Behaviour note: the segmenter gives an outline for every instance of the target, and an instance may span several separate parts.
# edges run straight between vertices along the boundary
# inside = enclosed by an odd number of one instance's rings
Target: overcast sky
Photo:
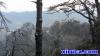
[[[24,11],[33,11],[33,10],[36,10],[36,4],[33,3],[29,1],[36,1],[36,0],[0,0],[0,1],[3,1],[4,3],[6,3],[6,7],[8,8],[6,10],[2,8],[2,11],[4,11],[4,12],[24,12]],[[58,4],[68,0],[43,0],[43,9],[44,11],[48,9],[48,7],[56,4]],[[16,25],[20,26],[23,23],[23,21],[25,21],[25,20],[23,20],[21,21],[21,19],[18,18],[16,22],[14,22]],[[52,19],[52,16],[50,20],[54,20],[54,18]],[[13,18],[13,20],[16,20]],[[33,21],[29,19],[30,21]],[[93,0],[91,0],[92,2]],[[55,17],[57,17],[55,16]],[[58,17],[60,17],[58,16]],[[1,9],[1,8],[0,9]],[[30,15],[29,16],[30,16]],[[12,19],[12,18],[11,19]],[[26,21],[27,21],[27,20]],[[46,23],[45,23],[46,24]],[[15,28],[16,28],[16,27]]]
[[[0,0],[1,1],[5,2],[6,4],[7,9],[6,10],[2,9],[4,11],[9,12],[13,12],[11,11],[15,12],[14,11],[18,12],[27,11],[31,11],[36,10],[36,5],[33,3],[29,1],[37,1],[35,0]],[[48,7],[52,5],[53,5],[64,2],[65,1],[67,0],[43,0],[43,10],[47,10]]]

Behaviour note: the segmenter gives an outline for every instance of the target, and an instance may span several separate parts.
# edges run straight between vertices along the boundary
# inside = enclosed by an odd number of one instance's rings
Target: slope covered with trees
[[[56,21],[52,26],[47,28],[48,27],[44,27],[43,30],[43,42],[42,40],[43,44],[42,42],[43,46],[43,55],[46,56],[52,56],[57,55],[54,53],[58,52],[59,55],[59,51],[62,49],[67,49],[65,48],[72,49],[85,49],[83,48],[89,49],[91,49],[86,46],[87,45],[89,45],[91,41],[91,36],[89,34],[89,24],[87,23],[80,23],[79,21],[74,20],[70,20],[66,21]],[[2,44],[5,45],[6,45],[6,50],[4,49],[5,52],[3,53],[7,55],[12,55],[13,53],[13,56],[35,56],[35,35],[34,37],[35,32],[35,28],[33,24],[29,23],[25,23],[24,25],[23,23],[23,26],[10,34],[5,38],[7,38],[6,40],[6,44]]]

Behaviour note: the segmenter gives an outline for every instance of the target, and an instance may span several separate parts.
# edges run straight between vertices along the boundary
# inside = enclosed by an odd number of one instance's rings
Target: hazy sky
[[[6,8],[6,10],[2,8],[2,11],[7,12],[17,12],[30,11],[36,10],[36,4],[35,4],[29,1],[37,1],[35,0],[0,0],[0,1],[4,1],[2,2],[6,3],[7,10]],[[65,1],[68,1],[66,0],[43,0],[43,10],[47,10],[49,6],[50,6],[61,3]],[[14,24],[16,25],[12,27],[18,28],[17,27],[21,26],[22,23],[25,23],[23,21],[27,22],[27,20],[25,21],[26,20],[21,20],[24,18],[20,19],[21,18],[16,19],[18,20],[13,22],[14,19],[15,21],[15,18],[13,18],[13,21],[12,18],[13,17],[9,18],[11,21],[12,19],[13,24]],[[50,20],[58,19],[56,18],[54,18],[50,17]],[[28,19],[28,20],[33,21],[35,20]],[[42,22],[45,24],[48,24],[44,22]],[[54,17],[58,17],[60,16],[56,16]],[[28,15],[29,17],[31,16],[29,15]],[[54,16],[53,14],[52,16]],[[93,1],[94,0],[92,0],[92,1]],[[1,8],[0,7],[0,9],[1,9]],[[47,16],[47,18],[48,18],[48,17]],[[61,18],[60,17],[60,19],[61,19]]]
[[[0,0],[1,1],[5,2],[6,4],[7,9],[6,10],[2,9],[3,11],[10,12],[15,11],[19,12],[26,11],[31,11],[36,10],[36,4],[35,4],[29,1],[37,1],[35,0]],[[61,3],[67,0],[43,0],[43,10],[47,10],[48,7],[55,4]]]

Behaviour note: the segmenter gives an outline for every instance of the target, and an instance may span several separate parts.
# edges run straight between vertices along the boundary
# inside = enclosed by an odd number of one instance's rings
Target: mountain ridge
[[[20,28],[24,23],[29,22],[34,23],[32,24],[36,25],[36,11],[27,11],[23,12],[6,12],[8,13],[4,12],[3,11],[4,16],[12,22],[13,23],[9,24],[9,28],[10,26],[12,30],[13,29]],[[74,19],[79,21],[82,22],[87,22],[87,20],[85,19],[83,19],[85,18],[80,15],[76,14],[74,14],[69,16],[69,18],[67,17],[66,16],[64,13],[58,13],[50,14],[46,14],[49,12],[43,11],[43,27],[49,27],[56,21],[66,20],[65,19],[66,17],[67,21],[70,17],[70,19],[74,18]],[[80,18],[81,18],[81,19],[80,20]]]

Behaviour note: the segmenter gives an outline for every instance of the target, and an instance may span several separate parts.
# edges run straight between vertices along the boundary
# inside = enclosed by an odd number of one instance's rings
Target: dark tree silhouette
[[[88,19],[88,20],[90,24],[90,32],[92,36],[92,43],[94,43],[94,27],[95,17],[94,13],[95,7],[94,3],[93,3],[88,0],[75,0],[71,2],[70,1],[72,0],[68,0],[68,1],[54,6],[52,6],[48,9],[51,11],[51,10],[55,10],[57,12],[61,10],[67,15],[74,13],[77,13],[81,15],[87,19]],[[60,7],[59,10],[54,9],[57,8]],[[76,7],[79,6],[78,8]]]
[[[94,26],[95,26],[95,44],[100,51],[100,42],[99,44],[100,40],[100,4],[99,0],[93,0],[95,1],[96,9],[97,10],[96,13],[97,13],[96,22]]]
[[[37,2],[35,2],[37,6],[37,16],[36,29],[35,36],[36,38],[35,37],[36,43],[36,56],[42,56],[42,34],[43,36],[42,31],[42,0],[37,0]]]
[[[100,43],[100,4],[99,0],[94,0],[94,2],[92,2],[89,0],[72,0],[74,1],[69,0],[63,3],[58,4],[50,7],[49,10],[52,11],[59,12],[57,11],[62,11],[66,14],[68,15],[73,13],[77,13],[81,15],[85,18],[88,19],[88,20],[90,24],[90,31],[92,38],[92,43],[93,45],[91,46],[95,46],[95,44],[97,48],[100,49],[99,45],[100,45],[99,41]]]

